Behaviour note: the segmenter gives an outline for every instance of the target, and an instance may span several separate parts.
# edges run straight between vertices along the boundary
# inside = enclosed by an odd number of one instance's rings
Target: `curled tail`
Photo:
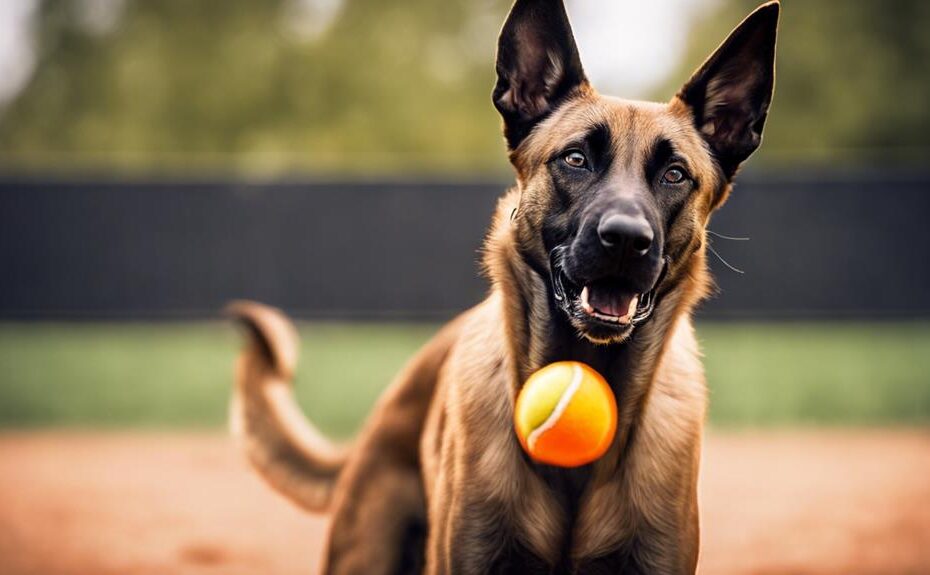
[[[248,330],[248,343],[237,360],[235,385],[230,414],[230,429],[243,446],[251,463],[275,489],[305,509],[312,511],[324,511],[328,508],[336,481],[346,460],[347,449],[330,441],[304,416],[293,395],[291,381],[296,367],[298,352],[298,336],[294,327],[281,311],[255,302],[237,301],[226,307],[227,314],[241,322]]]

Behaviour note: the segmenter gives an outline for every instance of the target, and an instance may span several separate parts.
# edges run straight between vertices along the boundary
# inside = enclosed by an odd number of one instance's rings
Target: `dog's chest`
[[[544,495],[545,500],[529,503],[524,508],[536,510],[534,514],[518,514],[516,529],[517,533],[532,534],[530,540],[526,541],[528,549],[548,564],[557,566],[556,571],[568,573],[588,573],[595,563],[609,556],[612,562],[621,561],[630,548],[632,535],[625,511],[629,509],[628,501],[624,501],[617,483],[593,485],[593,466],[570,469],[540,466],[532,470],[534,481],[541,485],[543,489],[533,489],[526,493],[528,497]],[[549,529],[539,529],[543,524]],[[545,515],[544,519],[540,517],[540,512]]]
[[[582,500],[591,479],[592,472],[590,465],[574,468],[561,468],[544,465],[539,465],[534,468],[539,477],[546,485],[554,503],[558,504],[562,510],[562,515],[569,527],[577,520]]]

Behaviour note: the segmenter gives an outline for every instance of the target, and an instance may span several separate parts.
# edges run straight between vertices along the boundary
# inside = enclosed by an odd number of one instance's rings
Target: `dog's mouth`
[[[633,324],[634,320],[638,323],[648,318],[652,311],[653,291],[642,294],[633,293],[623,289],[620,285],[610,280],[599,280],[583,287],[578,297],[578,304],[583,312],[597,320],[624,325]],[[644,304],[641,308],[639,304],[641,296]]]
[[[559,307],[571,318],[614,328],[619,331],[630,329],[647,321],[654,311],[656,303],[656,290],[664,277],[668,266],[667,258],[663,263],[663,267],[653,287],[648,292],[640,293],[630,290],[626,282],[619,278],[609,277],[601,278],[579,285],[572,281],[565,272],[563,263],[564,247],[556,247],[550,254],[550,268],[552,276],[553,295]]]

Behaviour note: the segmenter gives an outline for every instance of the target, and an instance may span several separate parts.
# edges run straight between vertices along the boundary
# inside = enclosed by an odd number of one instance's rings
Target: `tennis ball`
[[[607,451],[615,435],[617,422],[617,408],[614,394],[605,380],[597,371],[583,363],[572,361],[563,361],[547,365],[530,376],[517,397],[514,414],[515,429],[522,446],[532,459],[541,463],[564,467],[577,467],[594,461]]]

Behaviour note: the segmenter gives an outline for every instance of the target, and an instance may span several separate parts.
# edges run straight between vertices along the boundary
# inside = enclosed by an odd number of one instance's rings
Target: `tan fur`
[[[250,342],[240,359],[233,414],[252,462],[274,487],[306,508],[334,511],[325,571],[332,574],[528,572],[694,574],[699,548],[697,485],[706,394],[700,354],[691,321],[692,310],[711,288],[705,253],[707,222],[730,192],[730,176],[716,163],[683,92],[666,104],[635,102],[601,96],[583,80],[551,114],[534,126],[509,154],[517,175],[516,185],[500,199],[485,246],[483,263],[492,288],[486,300],[446,325],[408,364],[384,393],[350,451],[330,443],[299,416],[287,383],[297,361],[293,329],[280,312],[257,304],[239,303],[230,310],[249,327]],[[545,223],[564,218],[547,162],[594,125],[607,126],[614,160],[606,177],[621,187],[640,177],[653,141],[670,140],[696,183],[667,226],[663,252],[669,262],[653,315],[622,340],[597,341],[572,320],[579,333],[553,342],[554,313],[549,284],[530,262],[548,261],[542,233]],[[546,469],[528,460],[515,437],[511,417],[516,396],[527,377],[554,357],[594,362],[617,393],[619,423],[616,437],[606,455],[584,469],[573,471]],[[551,54],[547,82],[557,81],[562,61]],[[516,103],[517,92],[502,90],[503,107]],[[729,123],[727,136],[740,135],[741,124]],[[541,97],[557,88],[552,82]],[[549,104],[541,99],[533,110]]]
[[[309,421],[302,417],[291,393],[290,383],[297,362],[297,337],[293,327],[280,312],[259,304],[244,301],[231,303],[227,308],[227,313],[242,320],[252,333],[247,350],[239,357],[236,367],[236,383],[230,410],[230,425],[232,433],[240,442],[250,461],[273,486],[300,506],[312,511],[326,509],[331,498],[333,484],[345,461],[348,451],[326,439]]]
[[[618,134],[634,130],[648,142],[653,134],[674,128],[681,106],[637,103],[597,97],[592,91],[565,112],[574,122],[562,121],[558,113],[528,141],[517,152],[521,174],[517,186],[501,200],[486,246],[485,265],[493,286],[489,298],[441,332],[398,378],[375,409],[338,484],[335,505],[340,532],[332,534],[331,563],[333,573],[375,573],[391,552],[381,544],[389,530],[379,518],[402,519],[419,505],[425,505],[430,534],[427,550],[427,573],[469,572],[466,566],[457,566],[453,555],[463,515],[478,502],[494,502],[481,522],[511,521],[523,545],[550,564],[557,565],[568,522],[563,509],[551,503],[547,485],[526,462],[513,435],[511,416],[514,398],[525,378],[542,364],[541,334],[546,334],[550,319],[545,285],[523,265],[515,252],[520,244],[538,241],[521,229],[545,213],[548,189],[529,166],[548,153],[548,140],[561,140],[587,120],[610,121]],[[656,573],[692,573],[697,559],[697,507],[695,492],[705,400],[703,375],[689,314],[709,286],[704,264],[704,230],[718,181],[710,164],[690,166],[702,176],[704,187],[681,213],[683,233],[669,238],[669,244],[692,255],[669,270],[681,286],[662,300],[652,320],[638,331],[634,344],[640,357],[630,385],[618,399],[620,421],[616,444],[597,464],[574,525],[571,559],[578,561],[600,556],[640,536],[650,543],[637,548],[640,564],[653,566]],[[684,132],[675,143],[702,146],[696,134]],[[418,464],[422,469],[423,495],[417,494]],[[633,148],[620,151],[631,156],[643,151]],[[514,208],[520,206],[520,218],[510,219]],[[418,445],[418,455],[408,452]]]

